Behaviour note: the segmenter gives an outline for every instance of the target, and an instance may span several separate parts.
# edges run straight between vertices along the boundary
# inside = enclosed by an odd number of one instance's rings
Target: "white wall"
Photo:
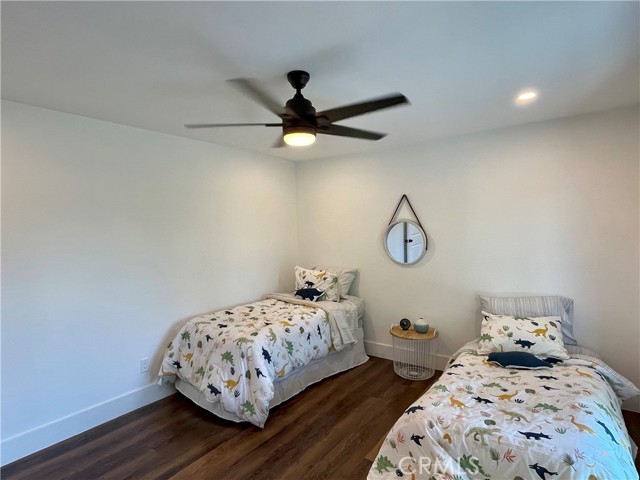
[[[330,263],[358,266],[360,273],[358,291],[367,303],[366,339],[369,352],[389,357],[389,325],[405,316],[412,320],[422,315],[440,330],[439,349],[441,361],[478,332],[477,294],[561,294],[575,299],[575,333],[579,342],[600,352],[606,361],[640,386],[639,237],[639,139],[638,106],[600,113],[435,141],[423,147],[364,157],[357,156],[298,164],[298,229],[302,264]],[[382,235],[402,194],[407,193],[429,236],[429,249],[423,261],[412,267],[398,266],[386,257]],[[638,410],[640,403],[627,402],[626,408]],[[412,218],[405,208],[401,217]]]
[[[2,463],[6,463],[168,394],[172,391],[152,384],[163,348],[184,320],[197,314],[256,299],[266,292],[292,289],[292,270],[297,254],[295,171],[293,163],[167,135],[8,102],[2,102]],[[139,374],[139,359],[152,358],[150,374]]]

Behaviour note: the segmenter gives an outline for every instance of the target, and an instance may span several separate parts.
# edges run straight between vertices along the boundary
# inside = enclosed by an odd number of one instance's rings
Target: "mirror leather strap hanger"
[[[419,218],[415,212],[414,208],[412,207],[411,203],[406,194],[403,194],[388,224],[389,227],[394,221],[401,207],[403,201],[406,201],[412,213],[415,218],[417,223],[420,227],[426,234],[426,231],[422,225]],[[425,234],[425,251],[428,247],[428,240]]]
[[[393,214],[391,219],[388,224],[389,227],[393,222],[402,204],[402,202],[406,200],[407,203],[416,220],[416,221],[420,227],[424,230],[424,228],[421,223],[406,194],[403,194]]]

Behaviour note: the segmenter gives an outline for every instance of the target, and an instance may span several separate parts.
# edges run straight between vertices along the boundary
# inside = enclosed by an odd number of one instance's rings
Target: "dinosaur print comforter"
[[[262,428],[268,416],[270,400],[274,397],[274,382],[285,377],[295,370],[327,355],[337,345],[341,348],[353,339],[348,336],[358,321],[355,304],[347,302],[341,308],[338,302],[306,302],[287,295],[279,295],[253,303],[196,317],[187,322],[166,349],[159,374],[159,383],[173,383],[177,376],[200,390],[209,402],[220,402],[221,408]]]
[[[388,434],[369,472],[368,479],[426,479],[563,480],[567,479],[594,480],[639,479],[632,458],[632,447],[620,409],[620,400],[640,394],[636,387],[598,359],[584,355],[575,355],[550,369],[534,370],[508,369],[486,363],[486,356],[477,354],[477,342],[471,342],[456,353],[444,373],[422,397],[407,409]]]

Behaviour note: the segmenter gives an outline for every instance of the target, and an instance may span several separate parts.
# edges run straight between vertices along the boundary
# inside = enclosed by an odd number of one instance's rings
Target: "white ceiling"
[[[299,160],[378,151],[426,141],[433,138],[595,111],[639,102],[639,2],[85,2],[2,2],[2,96],[6,99],[123,124],[236,147],[293,160]],[[278,130],[261,126],[188,131],[184,123],[278,122],[278,118],[237,91],[225,80],[238,77],[255,77],[267,91],[283,103],[294,94],[284,75],[291,69],[309,70],[312,79],[303,93],[320,110],[400,91],[412,104],[342,121],[344,125],[389,133],[378,142],[321,135],[312,147],[271,149]],[[540,91],[540,101],[526,108],[513,105],[514,94],[528,86]]]

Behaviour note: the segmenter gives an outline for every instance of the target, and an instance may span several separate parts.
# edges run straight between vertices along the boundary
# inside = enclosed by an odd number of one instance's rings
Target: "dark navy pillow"
[[[505,368],[530,369],[536,369],[551,368],[553,364],[538,358],[533,354],[526,352],[519,352],[496,352],[488,354],[488,362],[495,364]]]
[[[302,288],[304,289],[299,289],[295,291],[295,296],[300,298],[304,300],[315,302],[319,301],[324,295],[324,292],[319,290],[315,288]]]

